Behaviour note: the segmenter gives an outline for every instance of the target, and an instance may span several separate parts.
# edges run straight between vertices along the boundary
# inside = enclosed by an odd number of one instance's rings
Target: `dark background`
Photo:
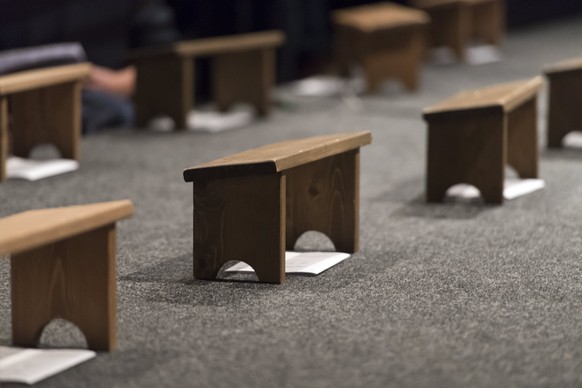
[[[278,81],[288,81],[319,71],[328,58],[331,39],[329,12],[334,9],[373,2],[359,0],[126,0],[0,0],[0,50],[63,41],[81,41],[91,62],[115,68],[125,66],[128,48],[158,44],[173,40],[222,35],[269,29],[282,29],[287,34],[287,44],[279,50]],[[582,13],[582,0],[507,0],[508,28],[514,28]]]

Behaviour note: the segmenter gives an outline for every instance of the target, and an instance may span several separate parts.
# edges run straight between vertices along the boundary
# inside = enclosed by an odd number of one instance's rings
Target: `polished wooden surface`
[[[90,65],[86,63],[78,63],[80,64],[65,65],[39,69],[23,71],[11,74],[0,76],[0,95],[12,94],[56,85],[80,80],[88,76],[90,69]]]
[[[370,131],[348,133],[319,136],[295,140],[291,140],[264,146],[229,156],[194,167],[189,168],[184,170],[184,180],[189,181],[195,181],[199,179],[210,179],[228,176],[235,176],[281,172],[291,168],[327,157],[349,151],[371,143],[371,135]]]
[[[427,24],[429,20],[426,13],[411,8],[388,2],[383,2],[375,4],[366,5],[337,10],[332,13],[332,21],[337,24],[367,32],[372,32],[389,28],[403,27],[420,24]]]
[[[432,118],[446,114],[455,114],[464,111],[493,108],[499,108],[506,112],[511,110],[537,94],[543,83],[543,78],[539,76],[528,80],[518,81],[495,85],[480,89],[463,91],[443,101],[422,110],[425,118]]]
[[[84,205],[34,210],[21,213],[0,219],[0,254],[16,253],[35,248],[74,236],[112,223],[120,219],[128,217],[133,213],[133,206],[130,200],[115,201]]]

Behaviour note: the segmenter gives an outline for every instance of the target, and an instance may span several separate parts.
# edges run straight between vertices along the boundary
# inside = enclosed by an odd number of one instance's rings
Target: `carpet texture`
[[[11,181],[0,184],[0,217],[30,209],[130,198],[135,204],[135,217],[118,224],[118,347],[112,354],[100,353],[97,358],[36,385],[42,387],[413,387],[582,386],[582,149],[541,150],[540,172],[547,189],[498,206],[455,204],[428,205],[423,202],[427,131],[420,110],[459,91],[538,75],[545,64],[580,55],[581,18],[511,32],[504,43],[502,62],[478,66],[461,64],[424,66],[420,93],[408,94],[396,84],[388,86],[381,96],[363,98],[359,104],[337,98],[296,98],[283,87],[277,92],[279,107],[271,118],[234,131],[213,135],[122,130],[110,131],[83,139],[81,169],[77,172],[37,182]],[[282,286],[237,281],[201,282],[192,279],[192,187],[181,179],[184,168],[253,147],[287,139],[356,130],[372,130],[373,144],[362,149],[361,178],[361,251],[318,277],[289,276]],[[11,342],[9,260],[0,261],[0,343]],[[57,321],[44,330],[43,346],[84,345],[84,339],[70,325]],[[312,232],[298,242],[300,248],[329,249],[330,241]],[[545,98],[540,99],[540,140],[545,144]]]

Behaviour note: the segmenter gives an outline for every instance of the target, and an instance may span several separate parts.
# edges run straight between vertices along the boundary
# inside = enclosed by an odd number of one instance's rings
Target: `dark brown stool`
[[[371,142],[370,131],[322,136],[284,142],[265,146],[216,160],[184,171],[184,181],[193,182],[194,194],[194,249],[193,253],[194,277],[198,279],[215,279],[222,265],[230,260],[241,260],[252,266],[261,282],[282,283],[285,279],[285,249],[292,249],[297,239],[306,231],[315,230],[326,234],[333,242],[337,251],[354,252],[358,251],[359,231],[359,148]]]
[[[254,105],[259,115],[268,115],[271,108],[271,91],[275,77],[275,49],[283,43],[284,35],[276,30],[254,33],[193,40],[180,42],[161,48],[147,48],[134,51],[132,57],[137,69],[135,104],[137,125],[144,127],[151,118],[157,115],[168,115],[175,121],[177,129],[182,130],[187,127],[187,115],[194,105],[194,69],[196,57],[212,57],[212,77],[213,97],[219,109],[226,110],[235,102],[248,102]]]
[[[367,82],[367,91],[371,93],[377,92],[383,80],[390,77],[401,80],[410,91],[416,91],[419,84],[418,75],[425,48],[425,32],[429,19],[425,12],[391,3],[380,3],[343,9],[333,12],[332,19],[335,29],[335,54],[337,63],[342,73],[347,74],[349,66],[354,63],[362,66]]]
[[[115,263],[116,245],[115,222],[133,214],[133,204],[128,200],[29,211],[0,219],[0,255],[11,254],[12,326],[13,345],[27,347],[37,346],[44,328],[53,318],[63,318],[77,325],[84,334],[90,349],[101,351],[111,351],[115,346],[116,318],[116,268]]]
[[[541,76],[530,80],[507,83],[476,90],[462,92],[436,105],[423,109],[423,115],[428,124],[428,147],[426,196],[428,202],[442,202],[448,189],[455,184],[464,183],[477,187],[486,203],[502,204],[503,200],[505,166],[509,164],[515,169],[521,178],[538,178],[537,94],[543,82]]]

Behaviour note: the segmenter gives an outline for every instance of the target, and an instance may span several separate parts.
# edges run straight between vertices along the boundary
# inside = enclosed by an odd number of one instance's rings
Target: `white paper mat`
[[[25,180],[33,181],[77,170],[79,167],[79,162],[68,159],[58,159],[38,160],[28,159],[12,156],[8,158],[6,166],[8,178],[27,179]]]
[[[545,181],[541,179],[528,179],[506,178],[504,184],[504,190],[503,195],[506,200],[511,200],[544,188],[545,186]],[[447,197],[455,199],[468,200],[476,199],[480,197],[479,190],[473,186],[465,184],[459,184],[450,188],[447,192]]]
[[[32,384],[70,368],[83,362],[95,357],[96,353],[90,350],[48,349],[29,349],[0,346],[0,381],[5,382],[15,382],[28,384]]]
[[[293,252],[287,251],[285,254],[285,273],[291,273],[302,274],[317,275],[341,262],[351,256],[347,253],[335,252]],[[254,273],[254,270],[250,266],[243,262],[240,262],[235,265],[227,269],[226,272],[237,272]]]

